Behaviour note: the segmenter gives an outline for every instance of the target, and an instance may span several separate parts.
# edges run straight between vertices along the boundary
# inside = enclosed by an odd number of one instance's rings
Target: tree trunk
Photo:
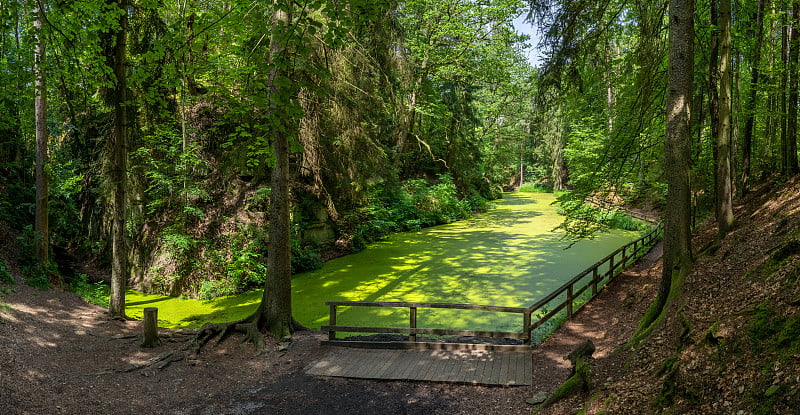
[[[287,129],[294,127],[285,124],[286,120],[280,116],[280,103],[287,94],[276,81],[278,77],[285,76],[286,71],[281,61],[286,59],[284,43],[276,39],[277,27],[281,25],[288,26],[292,20],[289,12],[276,8],[273,14],[273,35],[270,45],[270,71],[269,75],[270,115],[272,119],[272,145],[276,165],[272,168],[269,220],[269,239],[267,265],[269,276],[266,281],[261,303],[259,307],[258,327],[265,328],[280,339],[292,333],[291,291],[290,198],[289,193],[289,147]]]
[[[42,25],[44,17],[44,3],[38,3],[35,11],[34,32],[35,45],[34,56],[35,90],[35,138],[36,142],[35,163],[35,186],[36,190],[35,213],[35,253],[38,264],[44,269],[49,261],[49,219],[48,198],[49,188],[48,174],[45,168],[48,162],[47,97],[45,61],[46,57],[46,46],[42,34]]]
[[[741,194],[747,194],[750,180],[753,133],[756,111],[758,104],[758,98],[757,89],[759,84],[760,72],[759,67],[761,59],[761,53],[763,41],[763,24],[765,5],[765,0],[759,0],[758,7],[755,18],[756,24],[756,36],[752,64],[749,95],[747,111],[748,111],[743,135],[742,150]]]
[[[787,152],[788,145],[787,124],[788,119],[787,112],[787,94],[789,70],[789,32],[788,28],[789,24],[788,12],[783,16],[783,22],[781,36],[781,66],[784,68],[781,72],[780,96],[781,120],[780,148],[781,158],[781,163],[780,165],[782,172],[786,172],[788,167]]]
[[[800,48],[800,20],[798,16],[800,13],[800,1],[794,0],[792,3],[792,13],[790,41],[789,66],[789,85],[787,122],[786,157],[786,168],[785,172],[788,177],[792,176],[798,172],[797,140],[798,90],[799,83],[798,80],[798,48]]]
[[[643,319],[632,342],[636,342],[647,336],[662,321],[668,310],[673,299],[681,295],[683,280],[691,265],[690,204],[691,111],[693,72],[693,49],[694,27],[693,22],[694,0],[670,0],[669,8],[669,56],[666,113],[665,150],[665,161],[668,190],[665,217],[663,269],[657,297]]]
[[[111,177],[113,185],[112,238],[112,270],[109,309],[112,318],[125,319],[125,290],[128,274],[128,267],[126,243],[126,205],[127,169],[127,106],[126,52],[127,0],[117,0],[116,6],[125,11],[120,18],[120,26],[115,35],[116,40],[113,49],[113,69],[115,77],[115,88],[113,101],[114,113],[114,124],[112,140],[112,158]]]
[[[723,239],[733,225],[732,194],[731,149],[731,109],[732,95],[731,50],[732,37],[731,32],[731,9],[730,0],[720,0],[720,59],[719,63],[720,83],[719,121],[718,135],[715,139],[715,173],[716,217],[718,224],[718,239]]]

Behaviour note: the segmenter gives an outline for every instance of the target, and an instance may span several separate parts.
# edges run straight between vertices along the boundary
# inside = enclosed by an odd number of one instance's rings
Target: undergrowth
[[[91,283],[87,275],[83,274],[79,274],[69,283],[69,290],[88,302],[105,308],[109,307],[109,301],[110,287],[105,283],[101,281]]]

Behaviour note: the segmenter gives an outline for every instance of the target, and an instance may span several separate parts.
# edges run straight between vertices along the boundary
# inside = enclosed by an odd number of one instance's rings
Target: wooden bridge
[[[323,358],[314,362],[306,368],[306,373],[313,375],[367,379],[427,381],[489,385],[518,386],[530,385],[532,381],[531,351],[501,352],[489,350],[400,350],[349,348],[334,348]]]

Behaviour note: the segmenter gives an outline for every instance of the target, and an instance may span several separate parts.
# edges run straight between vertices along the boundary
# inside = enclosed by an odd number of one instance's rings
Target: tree
[[[719,46],[720,52],[719,61],[720,87],[718,110],[718,127],[715,129],[718,135],[714,137],[715,145],[715,175],[716,215],[718,226],[718,239],[723,239],[733,225],[732,195],[733,189],[731,159],[731,115],[732,93],[731,47],[732,40],[731,29],[731,7],[730,0],[720,0],[719,4],[720,42]]]
[[[798,79],[798,56],[800,56],[800,12],[800,1],[794,0],[791,3],[792,7],[790,32],[789,39],[789,51],[788,74],[789,79],[787,124],[787,133],[785,151],[785,175],[789,177],[797,174],[800,169],[798,166],[797,143],[798,121],[798,89],[800,86]]]
[[[272,35],[270,41],[268,63],[270,67],[267,87],[271,126],[273,155],[275,160],[272,170],[269,222],[269,240],[267,259],[267,269],[269,276],[266,281],[256,319],[256,325],[259,329],[265,328],[279,339],[289,335],[294,331],[291,303],[291,255],[289,173],[289,136],[292,129],[297,129],[299,125],[292,126],[292,120],[282,116],[281,111],[287,100],[296,97],[294,91],[285,91],[286,87],[281,85],[281,80],[288,80],[287,62],[290,58],[286,56],[287,50],[285,43],[288,39],[285,30],[292,27],[291,7],[281,8],[276,0],[272,20]]]
[[[690,269],[692,261],[690,224],[691,216],[690,189],[691,121],[691,112],[694,54],[693,48],[694,36],[694,0],[669,0],[669,52],[668,83],[666,107],[665,156],[666,175],[668,187],[665,217],[663,269],[657,296],[641,323],[632,341],[638,341],[649,334],[668,312],[672,302],[680,296],[684,279]]]
[[[114,74],[114,87],[107,99],[114,108],[114,124],[111,139],[111,161],[110,174],[113,188],[112,193],[112,270],[109,309],[112,318],[125,319],[125,292],[128,275],[128,252],[126,247],[127,167],[127,146],[128,124],[127,118],[128,104],[127,96],[126,57],[127,20],[128,0],[114,0],[119,23],[113,33],[113,44],[106,59]]]
[[[35,172],[36,190],[35,213],[35,253],[38,264],[44,269],[49,261],[49,243],[48,174],[46,168],[48,161],[47,95],[47,88],[45,62],[46,58],[46,45],[42,30],[43,26],[45,9],[44,0],[36,2],[34,26],[34,62],[35,84],[35,127],[36,153]]]
[[[308,37],[323,25],[310,16],[316,11],[302,8],[295,14],[295,3],[291,1],[276,0],[272,3],[268,50],[266,56],[267,79],[263,84],[266,98],[259,101],[267,104],[264,126],[268,132],[272,151],[272,169],[269,220],[270,224],[267,266],[268,274],[259,306],[253,314],[239,321],[206,325],[194,341],[194,350],[198,351],[207,341],[216,336],[222,338],[232,331],[241,331],[261,349],[264,341],[259,332],[266,330],[279,339],[285,339],[302,326],[293,319],[291,304],[291,256],[289,170],[290,141],[298,136],[302,114],[299,98],[300,84],[296,70],[300,63],[310,52]],[[346,13],[346,5],[322,9],[329,25],[326,39],[334,44],[343,37],[339,30],[348,26],[350,21]]]
[[[758,105],[758,92],[762,51],[762,47],[764,40],[764,22],[765,0],[759,0],[755,18],[755,43],[751,65],[750,89],[748,99],[747,116],[744,129],[742,146],[741,187],[741,193],[746,194],[749,190],[751,170],[751,165],[753,141],[753,133]]]

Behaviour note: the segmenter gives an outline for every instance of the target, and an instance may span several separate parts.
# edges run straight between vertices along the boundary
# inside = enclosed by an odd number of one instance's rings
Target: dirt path
[[[494,387],[415,382],[390,382],[312,377],[304,374],[303,369],[325,351],[319,346],[320,332],[299,332],[291,349],[279,353],[273,346],[266,355],[254,356],[252,346],[239,344],[239,338],[233,337],[215,347],[208,347],[196,360],[189,360],[181,349],[189,338],[178,331],[161,330],[162,346],[152,349],[141,349],[137,337],[141,322],[122,322],[108,320],[103,309],[85,303],[70,293],[57,290],[39,291],[20,284],[2,300],[10,309],[0,312],[0,411],[6,414],[63,413],[67,414],[148,413],[173,414],[322,414],[337,413],[360,414],[391,413],[416,414],[528,414],[532,408],[524,401],[536,391],[552,391],[569,374],[569,363],[562,358],[587,337],[597,345],[596,359],[603,359],[627,339],[651,298],[657,272],[639,267],[625,273],[609,284],[599,297],[533,352],[533,387]],[[169,358],[137,370],[125,371],[169,353]],[[550,413],[572,412],[568,401],[551,409]]]

